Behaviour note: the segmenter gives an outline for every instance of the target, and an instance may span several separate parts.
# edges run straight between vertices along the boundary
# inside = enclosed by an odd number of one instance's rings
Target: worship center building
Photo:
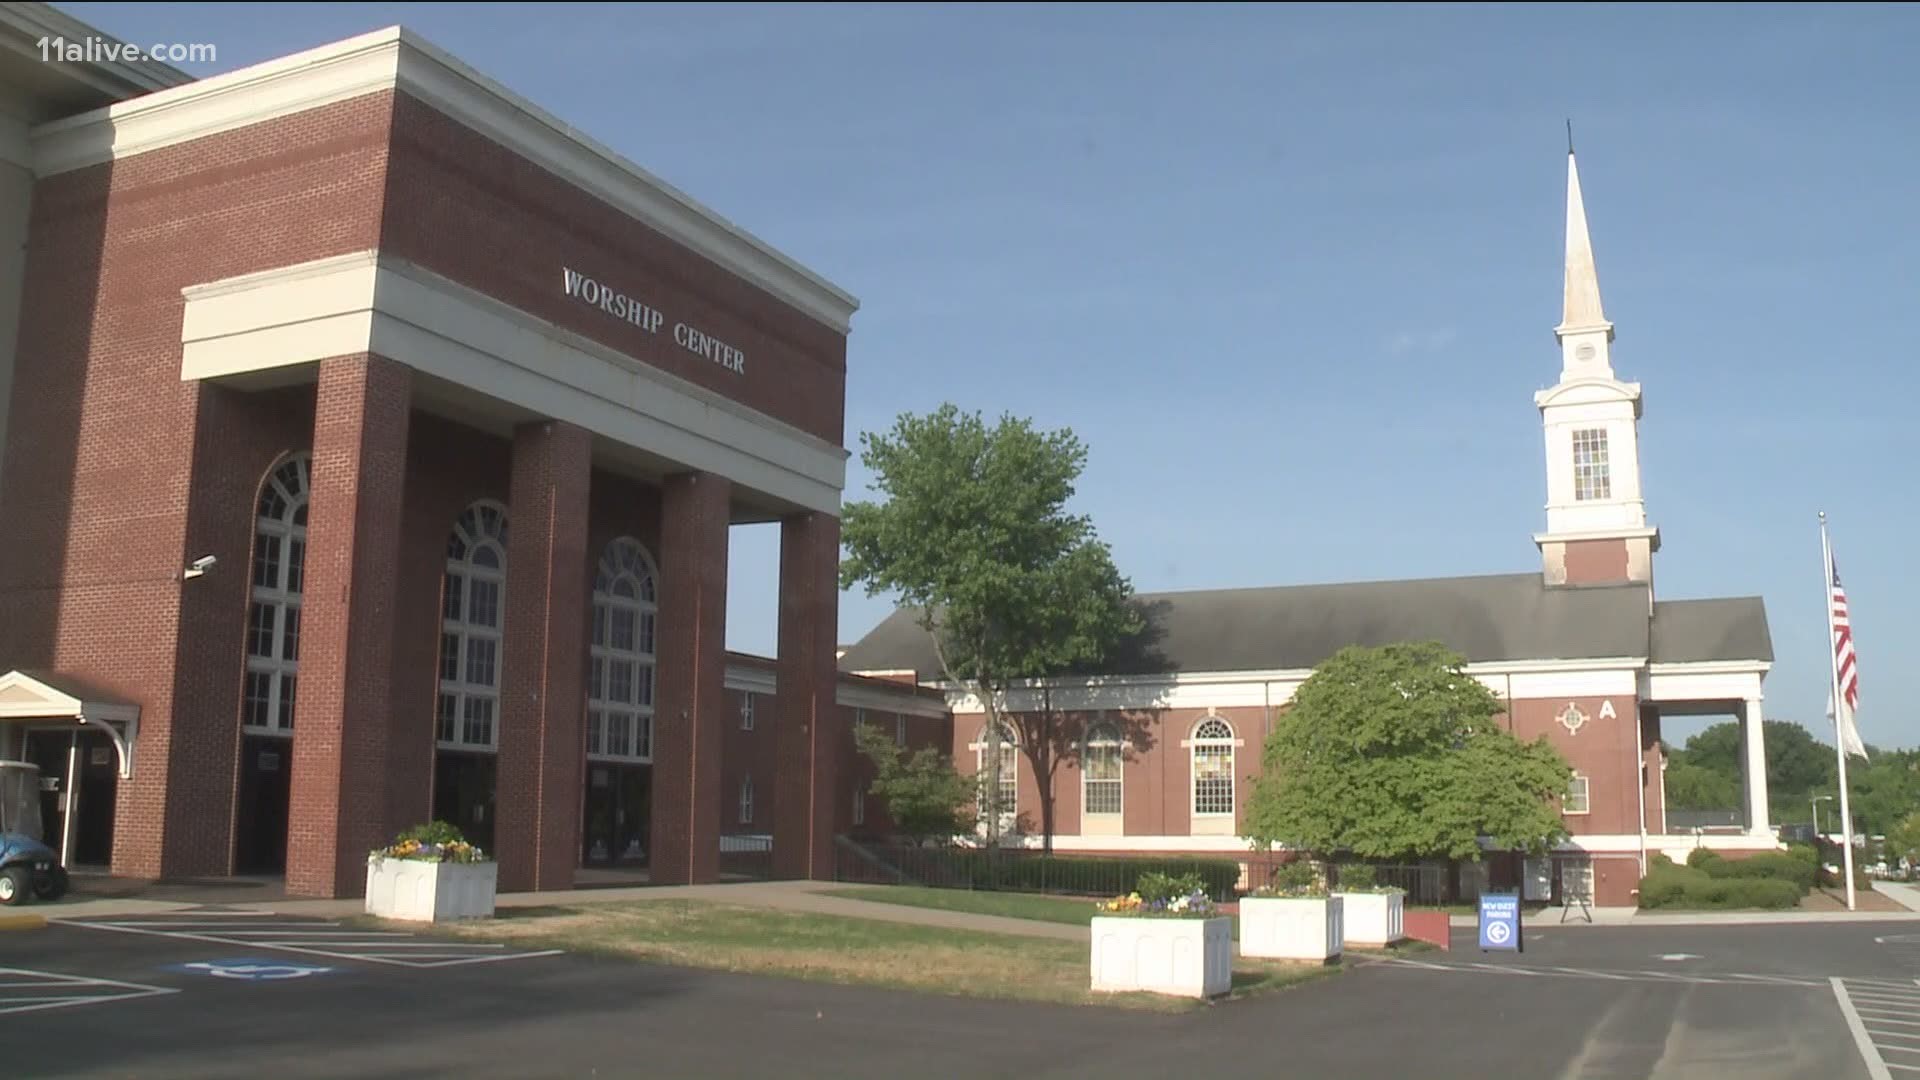
[[[1547,489],[1545,530],[1532,536],[1541,560],[1537,571],[1491,576],[1141,594],[1153,659],[1092,678],[1028,681],[1010,694],[1009,712],[1036,711],[1044,700],[1085,734],[1077,754],[1062,761],[1056,779],[1055,849],[1064,852],[1250,854],[1243,818],[1267,734],[1313,667],[1345,646],[1436,639],[1467,658],[1469,671],[1508,704],[1503,722],[1522,740],[1546,734],[1575,770],[1562,810],[1571,838],[1547,859],[1495,852],[1466,886],[1519,887],[1529,899],[1589,898],[1598,905],[1631,906],[1648,857],[1665,850],[1681,861],[1699,843],[1727,852],[1776,848],[1768,813],[1762,722],[1763,683],[1773,657],[1766,615],[1760,598],[1655,599],[1653,562],[1662,538],[1645,516],[1638,445],[1642,387],[1617,377],[1613,361],[1614,328],[1603,311],[1576,163],[1569,151],[1563,316],[1554,330],[1561,351],[1559,381],[1534,396],[1545,434]],[[1744,738],[1744,824],[1733,829],[1675,835],[1667,827],[1660,737],[1666,717],[1724,715],[1738,719]],[[926,633],[899,609],[841,657],[842,670],[947,689]],[[1002,744],[1003,805],[1017,824],[1038,822],[1039,790],[1009,728]],[[955,760],[967,771],[985,768],[985,715],[980,701],[952,691]]]

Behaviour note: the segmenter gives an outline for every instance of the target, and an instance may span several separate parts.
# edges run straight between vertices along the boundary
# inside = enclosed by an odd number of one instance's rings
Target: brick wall
[[[381,248],[794,426],[837,445],[842,444],[846,338],[529,162],[403,93],[398,97]],[[583,273],[624,294],[644,300],[664,314],[664,326],[653,334],[563,293],[563,266]],[[746,352],[745,373],[734,373],[675,344],[671,330],[681,319]]]

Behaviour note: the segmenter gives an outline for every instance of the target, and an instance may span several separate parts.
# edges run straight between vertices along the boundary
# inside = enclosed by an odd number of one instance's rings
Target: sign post
[[[1481,893],[1478,914],[1479,946],[1482,951],[1499,950],[1523,952],[1523,947],[1520,895],[1516,893]]]

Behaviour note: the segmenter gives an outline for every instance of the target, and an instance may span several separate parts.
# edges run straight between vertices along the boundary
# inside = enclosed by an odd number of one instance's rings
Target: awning
[[[133,745],[137,734],[139,706],[84,680],[60,674],[16,669],[0,675],[0,722],[67,720],[103,730],[115,745],[121,779],[131,777]]]

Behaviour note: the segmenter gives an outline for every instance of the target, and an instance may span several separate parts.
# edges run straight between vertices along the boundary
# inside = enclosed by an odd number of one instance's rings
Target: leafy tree
[[[1479,858],[1481,836],[1498,848],[1541,852],[1567,835],[1553,801],[1566,795],[1572,768],[1544,737],[1524,744],[1497,724],[1504,707],[1489,689],[1464,672],[1464,658],[1433,641],[1372,648],[1348,647],[1321,664],[1295,694],[1291,708],[1280,716],[1264,747],[1264,773],[1255,783],[1248,811],[1249,837],[1263,846],[1286,844],[1321,859],[1345,852],[1368,858]]]
[[[893,737],[875,725],[856,726],[854,733],[857,749],[873,762],[877,775],[870,789],[882,798],[895,828],[918,844],[935,838],[949,838],[967,829],[975,792],[973,781],[955,771],[949,759],[933,747],[923,748],[908,758],[903,756]]]
[[[985,797],[989,846],[998,843],[1002,812],[998,804],[1003,716],[1016,724],[1018,745],[1039,779],[1046,846],[1051,849],[1054,809],[1053,775],[1063,748],[1073,745],[1057,731],[1063,720],[1052,708],[1007,717],[1004,698],[1012,682],[1095,666],[1144,627],[1125,580],[1087,518],[1065,512],[1087,451],[1071,430],[1038,432],[1028,420],[1003,416],[994,427],[948,403],[928,416],[901,415],[889,434],[862,434],[862,461],[886,501],[850,503],[843,509],[841,587],[864,582],[869,596],[893,590],[930,636],[946,680],[977,695],[987,712]]]
[[[1739,808],[1742,804],[1739,778],[1695,763],[1681,750],[1669,753],[1669,763],[1665,772],[1665,797],[1668,808],[1678,810],[1722,810]]]
[[[1909,868],[1909,877],[1913,876],[1911,868],[1920,860],[1920,809],[1905,816],[1894,828],[1887,831],[1886,851],[1889,859],[1897,858],[1905,861]]]

